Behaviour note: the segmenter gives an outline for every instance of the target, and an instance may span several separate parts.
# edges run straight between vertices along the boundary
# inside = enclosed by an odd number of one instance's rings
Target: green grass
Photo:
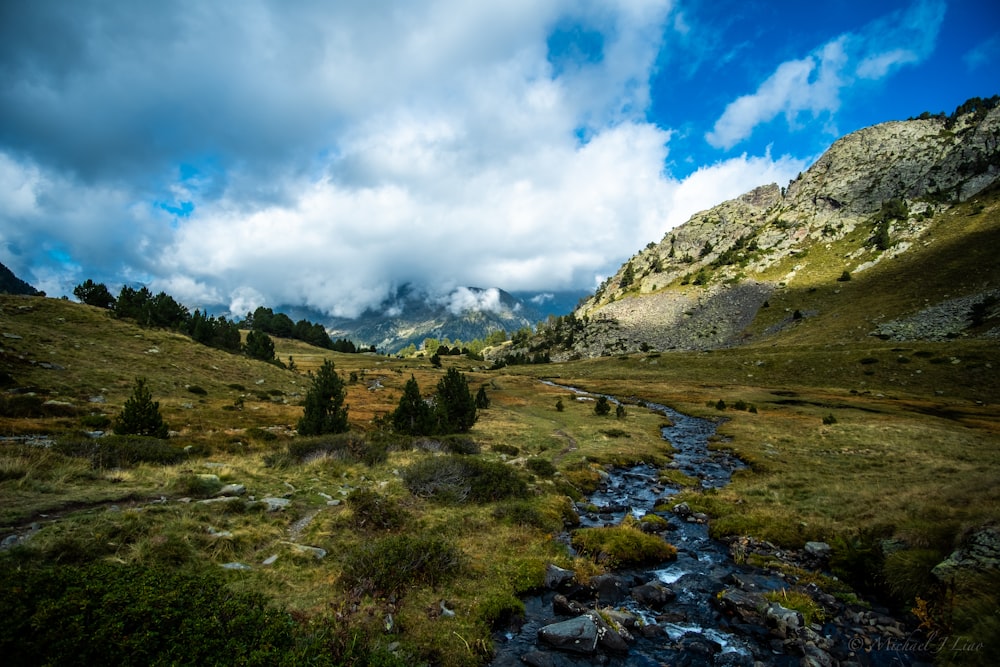
[[[40,401],[8,400],[0,411],[0,436],[46,436],[57,447],[0,440],[0,526],[5,534],[39,527],[20,552],[41,565],[114,562],[137,567],[249,564],[252,569],[226,579],[227,591],[260,593],[311,632],[321,628],[331,647],[362,646],[380,655],[395,641],[406,660],[458,666],[482,664],[488,657],[493,626],[520,608],[516,596],[541,584],[547,562],[575,569],[582,580],[604,568],[589,559],[573,559],[550,537],[574,519],[570,503],[595,487],[605,466],[643,461],[663,467],[662,481],[685,488],[680,499],[711,516],[713,534],[748,534],[794,548],[809,540],[827,540],[845,577],[877,579],[885,594],[904,608],[921,600],[939,625],[952,633],[985,636],[996,628],[1000,594],[994,577],[961,582],[952,599],[936,596],[929,569],[958,545],[963,534],[1000,516],[1000,414],[997,410],[1000,351],[993,340],[963,338],[941,343],[891,343],[867,335],[880,322],[981,283],[997,285],[997,204],[991,199],[979,214],[960,206],[936,220],[929,238],[939,260],[932,266],[901,258],[860,273],[843,263],[841,247],[811,249],[792,284],[776,293],[751,329],[748,346],[703,353],[670,351],[487,372],[467,359],[446,356],[442,370],[425,360],[329,353],[295,341],[275,339],[279,359],[294,357],[297,372],[196,345],[177,333],[137,328],[94,308],[52,299],[0,296],[0,331],[6,333],[0,360],[4,383],[32,391]],[[516,498],[485,495],[483,503],[443,502],[408,491],[401,473],[440,456],[379,435],[377,420],[393,410],[411,373],[422,387],[433,387],[452,365],[468,374],[471,387],[485,384],[492,406],[480,413],[463,456],[513,472],[486,479],[516,492]],[[594,402],[537,381],[539,376],[598,392],[659,402],[710,419],[724,419],[714,446],[730,448],[751,465],[723,489],[708,493],[667,465],[672,450],[659,434],[663,417],[630,404],[625,419],[594,415]],[[133,456],[137,443],[122,444],[115,460],[94,454],[84,434],[119,412],[137,376],[145,377],[172,430],[168,451]],[[402,534],[419,541],[434,538],[437,552],[457,557],[451,576],[397,583],[348,568],[364,561],[364,547]],[[308,376],[330,358],[347,383],[351,436],[311,441],[292,436]],[[626,526],[614,532],[576,533],[586,551],[625,561],[647,548],[631,544],[642,532]],[[245,484],[243,500],[200,504],[221,483]],[[761,334],[795,309],[815,312],[770,337]],[[246,498],[287,497],[287,509],[270,513]],[[295,551],[292,542],[326,549],[323,560]],[[885,539],[900,547],[886,555],[877,551]],[[836,281],[846,268],[853,280]],[[442,603],[456,615],[442,618]],[[184,458],[163,459],[179,449]],[[386,615],[397,624],[387,633]]]

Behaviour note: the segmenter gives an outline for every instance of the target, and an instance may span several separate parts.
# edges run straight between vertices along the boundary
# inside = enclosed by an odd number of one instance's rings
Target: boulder
[[[588,655],[596,654],[598,638],[598,629],[593,619],[585,614],[576,618],[544,626],[539,631],[538,636],[540,641],[558,650]]]
[[[994,525],[988,525],[970,535],[963,541],[962,545],[947,558],[933,568],[932,573],[937,579],[943,582],[948,582],[952,580],[963,571],[977,571],[996,570],[1000,569],[1000,526]]]
[[[596,576],[591,579],[590,586],[596,595],[597,599],[600,604],[611,605],[616,604],[626,599],[628,591],[625,581],[622,577],[614,574],[604,574]]]
[[[677,596],[675,592],[667,586],[655,582],[651,582],[637,586],[631,589],[631,596],[638,602],[655,610],[661,610],[669,603],[673,601]]]
[[[575,575],[573,571],[561,568],[553,564],[549,564],[546,569],[544,584],[547,589],[557,589],[565,583],[572,580]]]

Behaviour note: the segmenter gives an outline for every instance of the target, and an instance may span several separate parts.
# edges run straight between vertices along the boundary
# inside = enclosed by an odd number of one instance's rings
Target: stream
[[[491,667],[530,665],[537,667],[606,666],[695,666],[814,665],[822,667],[841,665],[910,665],[923,663],[928,656],[915,654],[904,625],[881,610],[841,603],[813,586],[811,591],[826,613],[822,623],[805,624],[801,615],[765,598],[766,592],[790,590],[796,583],[793,576],[736,563],[731,556],[732,545],[710,538],[706,518],[669,499],[682,489],[660,481],[658,468],[644,464],[609,470],[599,489],[577,507],[581,527],[618,525],[629,512],[638,519],[658,506],[674,509],[655,513],[670,522],[662,537],[679,549],[676,559],[637,569],[620,570],[579,585],[568,572],[550,566],[546,589],[523,599],[526,615],[494,636],[495,655]],[[732,473],[745,465],[729,452],[709,450],[708,443],[718,423],[680,413],[668,407],[646,402],[641,406],[664,415],[672,425],[662,427],[662,435],[675,449],[671,466],[700,481],[702,489],[720,488],[730,481]],[[776,551],[796,564],[823,565],[822,546],[819,554]],[[599,638],[592,650],[585,632],[593,623]],[[559,634],[583,633],[576,641],[559,644]],[[545,382],[583,397],[597,397],[581,390]],[[558,538],[569,545],[568,532]],[[750,541],[750,548],[763,544]]]

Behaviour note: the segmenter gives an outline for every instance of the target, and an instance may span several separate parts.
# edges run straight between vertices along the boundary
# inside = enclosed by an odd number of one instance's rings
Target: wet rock
[[[553,564],[549,564],[546,569],[544,584],[546,588],[554,590],[559,588],[564,584],[574,579],[575,575],[573,571],[561,568]]]
[[[737,618],[745,623],[756,624],[762,624],[763,620],[758,610],[767,608],[768,603],[762,594],[743,591],[736,589],[726,589],[713,599],[715,604],[720,610]]]
[[[565,595],[560,594],[556,594],[553,599],[553,610],[557,615],[572,616],[577,616],[582,614],[586,611],[586,607],[578,602],[569,600]]]
[[[598,647],[610,653],[629,653],[629,646],[625,638],[627,632],[623,629],[614,627],[604,619],[602,615],[595,611],[590,611],[587,615],[593,622],[597,629],[597,639]]]
[[[616,604],[626,599],[628,595],[628,589],[624,580],[621,576],[613,574],[604,574],[592,578],[590,586],[596,595],[598,603],[606,605]]]
[[[718,643],[709,639],[700,633],[692,632],[687,632],[677,641],[676,648],[684,653],[710,658],[721,652],[722,646]]]
[[[532,651],[521,656],[519,662],[532,667],[577,667],[578,663],[577,660],[549,652],[539,651]]]
[[[777,603],[770,603],[765,610],[764,615],[768,626],[777,637],[784,639],[795,634],[803,625],[803,619],[799,612],[786,608]]]
[[[685,519],[691,516],[693,512],[687,502],[682,502],[677,504],[672,507],[672,512],[681,518]]]
[[[662,610],[666,605],[674,600],[677,596],[675,592],[667,586],[655,582],[637,586],[631,589],[631,596],[638,602],[655,610]]]
[[[591,617],[583,615],[576,618],[542,627],[538,633],[539,640],[548,645],[558,650],[589,655],[596,653],[598,638],[598,628]]]

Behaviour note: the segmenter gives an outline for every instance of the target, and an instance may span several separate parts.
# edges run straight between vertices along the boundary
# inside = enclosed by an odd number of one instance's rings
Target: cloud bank
[[[208,305],[241,314],[258,306],[303,305],[348,318],[382,303],[404,284],[420,285],[434,293],[463,295],[452,306],[492,307],[478,295],[454,290],[463,285],[497,286],[510,291],[591,289],[636,250],[697,212],[767,182],[787,182],[815,156],[721,155],[680,180],[667,172],[675,131],[650,119],[651,82],[665,49],[698,42],[697,26],[670,0],[571,1],[548,0],[328,3],[319,0],[143,3],[142,2],[6,3],[0,14],[0,261],[51,295],[66,294],[85,277],[108,283],[113,291],[125,281],[165,290],[192,307]],[[853,80],[884,77],[927,56],[942,18],[942,4],[928,1],[779,65],[754,92],[730,102],[706,139],[727,150],[777,115],[833,114],[842,89]]]

